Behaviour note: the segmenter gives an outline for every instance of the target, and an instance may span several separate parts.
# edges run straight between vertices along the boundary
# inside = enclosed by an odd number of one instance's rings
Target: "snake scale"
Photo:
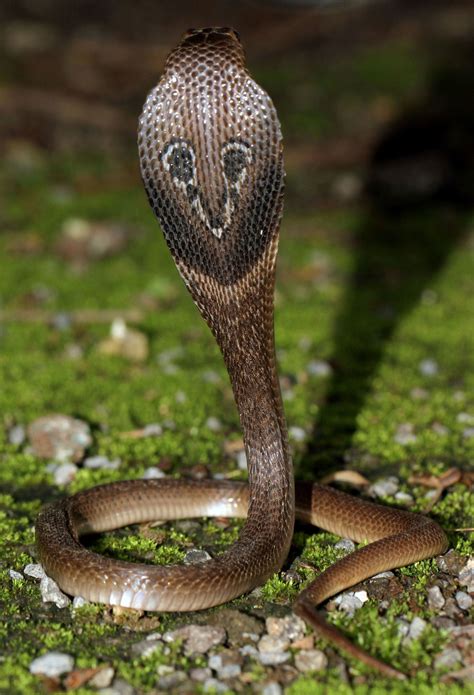
[[[220,604],[255,588],[283,566],[291,544],[295,517],[337,534],[370,543],[335,563],[299,595],[293,610],[341,648],[389,676],[403,678],[403,674],[363,651],[325,621],[314,608],[327,598],[379,572],[401,566],[446,551],[448,540],[439,525],[424,516],[370,503],[323,485],[295,484],[276,364],[273,329],[273,294],[280,219],[282,214],[284,178],[280,124],[270,98],[252,79],[245,66],[244,54],[238,35],[229,28],[209,28],[189,31],[168,57],[160,81],[147,98],[139,123],[139,154],[144,185],[178,269],[199,310],[218,343],[229,374],[243,432],[248,464],[248,482],[165,480],[133,480],[99,486],[57,502],[41,511],[35,526],[40,562],[65,592],[102,603],[153,611],[190,611]],[[247,517],[238,540],[221,556],[190,566],[156,566],[129,563],[99,556],[80,544],[81,535],[106,531],[130,524],[199,516]]]

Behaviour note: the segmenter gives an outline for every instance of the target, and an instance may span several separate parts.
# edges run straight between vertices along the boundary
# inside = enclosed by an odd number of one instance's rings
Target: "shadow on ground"
[[[419,302],[423,292],[428,290],[452,251],[465,235],[468,206],[474,198],[474,142],[473,134],[474,112],[474,43],[461,46],[444,46],[434,59],[429,88],[423,100],[398,118],[386,131],[374,149],[367,176],[365,220],[354,235],[354,269],[335,323],[335,348],[332,358],[334,372],[311,439],[301,463],[300,473],[318,477],[340,467],[345,453],[350,449],[359,414],[370,391],[372,382],[386,346],[403,317]]]

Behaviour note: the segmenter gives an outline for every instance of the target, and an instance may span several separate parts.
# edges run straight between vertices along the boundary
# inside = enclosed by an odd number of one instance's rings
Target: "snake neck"
[[[294,488],[293,471],[276,362],[273,323],[273,296],[274,282],[271,258],[264,258],[240,281],[227,288],[214,280],[195,279],[188,275],[185,280],[196,304],[212,331],[221,350],[229,375],[241,423],[247,459],[250,493],[250,499],[247,523],[240,538],[241,542],[249,544],[253,554],[258,553],[267,569],[262,580],[280,568],[288,552],[293,532],[294,520]]]

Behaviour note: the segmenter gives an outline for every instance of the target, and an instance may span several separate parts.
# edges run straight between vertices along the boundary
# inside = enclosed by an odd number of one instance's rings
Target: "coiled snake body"
[[[362,651],[321,619],[314,606],[328,597],[376,573],[441,553],[447,548],[446,536],[437,524],[422,516],[369,503],[324,486],[296,484],[296,497],[276,365],[273,334],[273,288],[284,177],[280,127],[273,103],[247,72],[240,40],[231,29],[190,30],[167,60],[161,80],[148,96],[139,124],[139,150],[142,176],[147,192],[181,276],[222,351],[232,385],[244,435],[249,483],[176,480],[127,481],[92,488],[42,510],[36,523],[39,557],[47,573],[68,593],[109,604],[155,611],[185,611],[209,607],[227,601],[255,587],[281,568],[290,547],[295,516],[328,530],[369,544],[334,564],[299,596],[294,609],[323,634],[354,655],[391,676],[403,675]],[[196,565],[163,567],[121,562],[92,553],[79,543],[80,536],[141,522],[215,515],[248,518],[239,538],[223,555]]]

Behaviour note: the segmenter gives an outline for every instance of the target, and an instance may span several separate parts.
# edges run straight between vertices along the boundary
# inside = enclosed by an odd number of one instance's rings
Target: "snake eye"
[[[223,146],[222,155],[222,162],[225,176],[232,185],[237,186],[242,183],[246,175],[247,166],[252,162],[251,148],[246,143],[239,141],[230,141]]]
[[[189,184],[195,179],[195,155],[193,149],[188,143],[181,141],[176,141],[168,143],[162,155],[163,165],[177,183],[185,184]]]

